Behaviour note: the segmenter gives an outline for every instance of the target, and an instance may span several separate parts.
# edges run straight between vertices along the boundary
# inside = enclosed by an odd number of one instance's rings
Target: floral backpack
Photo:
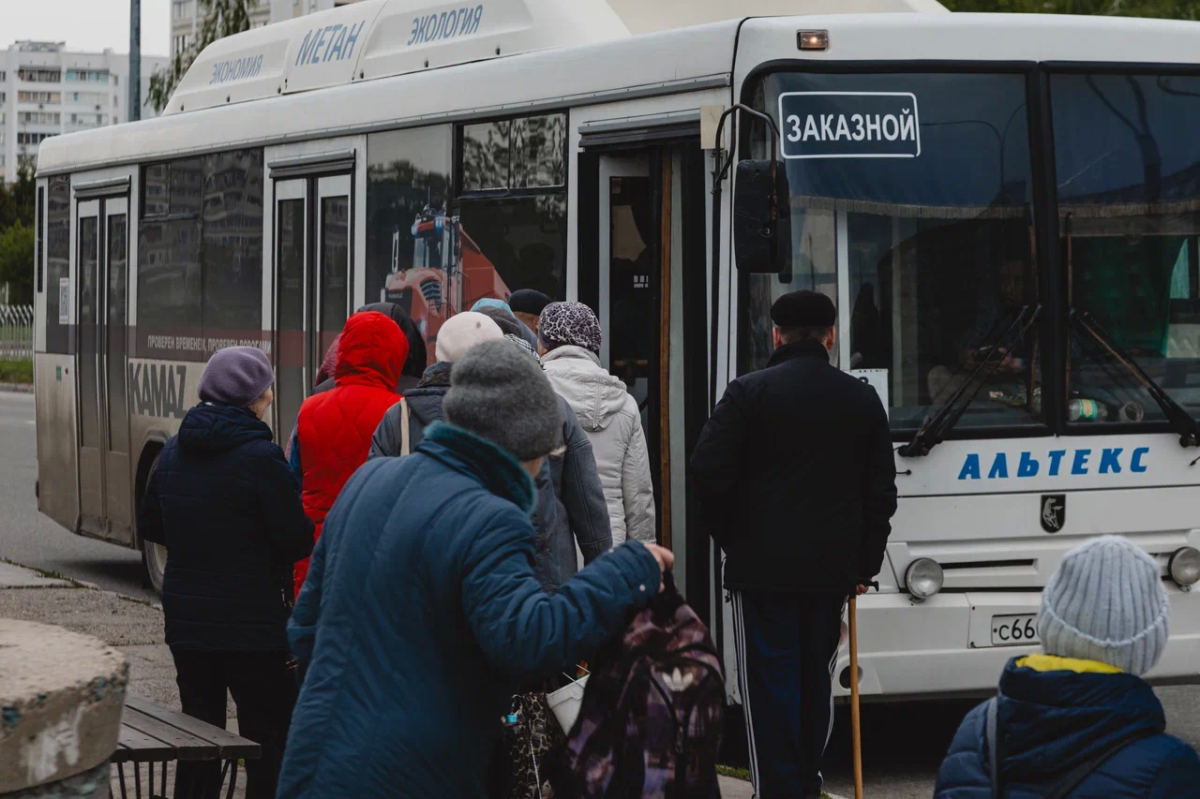
[[[665,795],[682,799],[719,799],[716,765],[721,742],[725,695],[724,674],[709,631],[675,588],[671,574],[665,574],[666,589],[634,617],[623,636],[611,642],[595,657],[577,720],[569,734],[565,753],[550,777],[555,799],[660,797]]]

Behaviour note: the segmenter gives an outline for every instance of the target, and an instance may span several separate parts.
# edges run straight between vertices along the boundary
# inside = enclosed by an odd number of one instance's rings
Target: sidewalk
[[[52,624],[97,637],[122,651],[130,661],[130,691],[162,705],[176,709],[180,708],[173,661],[169,650],[163,643],[163,618],[160,606],[94,588],[22,567],[0,562],[0,617]],[[722,796],[726,799],[752,799],[750,783],[721,776]],[[228,727],[236,732],[235,708],[230,701]],[[239,780],[237,796],[244,796],[244,773]]]
[[[130,661],[130,690],[158,703],[175,708],[179,706],[173,663],[169,650],[163,643],[163,622],[161,609],[150,604],[62,579],[47,578],[35,571],[0,562],[0,617],[52,624],[77,632],[97,637],[122,651]]]

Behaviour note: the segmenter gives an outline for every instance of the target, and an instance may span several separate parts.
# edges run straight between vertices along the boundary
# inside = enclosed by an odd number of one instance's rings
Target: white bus
[[[859,600],[863,694],[885,699],[986,691],[1008,658],[1033,647],[1040,592],[1065,551],[1091,535],[1123,533],[1159,560],[1173,607],[1170,644],[1153,679],[1195,681],[1200,663],[1200,599],[1188,593],[1200,574],[1200,461],[1195,422],[1200,398],[1200,25],[1139,19],[953,15],[928,0],[878,0],[869,5],[928,12],[719,20],[721,2],[500,0],[423,7],[422,0],[369,0],[220,40],[200,54],[161,118],[48,139],[38,157],[36,376],[40,510],[73,532],[139,548],[134,512],[159,449],[195,401],[198,376],[212,351],[234,343],[262,346],[278,370],[273,430],[286,437],[327,346],[353,308],[385,298],[408,308],[432,343],[443,320],[481,299],[528,286],[594,306],[607,333],[602,358],[640,401],[653,462],[661,540],[676,551],[679,581],[726,653],[731,700],[737,701],[730,612],[720,587],[720,555],[696,525],[685,464],[711,406],[731,378],[764,367],[771,350],[769,303],[802,287],[828,293],[839,309],[838,363],[877,387],[891,416],[900,501],[878,591]],[[737,13],[770,13],[804,4],[744,0]],[[146,547],[152,578],[160,580],[164,551]],[[738,103],[749,109],[727,115],[718,151],[715,122]],[[843,652],[835,690],[844,695],[849,676]]]

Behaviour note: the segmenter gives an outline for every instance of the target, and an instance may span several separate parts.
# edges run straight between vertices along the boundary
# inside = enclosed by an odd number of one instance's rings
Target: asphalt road
[[[37,513],[34,489],[37,471],[33,395],[0,392],[0,557],[28,566],[50,571],[136,597],[152,597],[153,593],[144,587],[140,555],[133,551],[76,536]],[[913,703],[864,705],[862,713],[866,795],[874,799],[927,799],[932,795],[936,771],[961,718],[974,702],[933,701]],[[1163,687],[1157,691],[1166,708],[1169,731],[1200,749],[1200,686]],[[839,707],[825,771],[829,791],[852,797],[849,719],[847,709]],[[736,728],[730,734],[742,735]]]
[[[154,598],[153,592],[143,587],[143,575],[140,553],[102,542],[88,539],[72,534],[38,512],[34,493],[37,476],[33,394],[0,392],[0,557],[30,567],[58,573],[135,597]]]

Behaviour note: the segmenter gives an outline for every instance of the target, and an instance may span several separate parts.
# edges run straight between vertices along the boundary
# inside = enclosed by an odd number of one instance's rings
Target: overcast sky
[[[121,54],[129,51],[130,0],[0,0],[0,47],[6,47],[19,40],[65,41],[69,50],[100,51],[108,47]],[[170,32],[169,28],[170,0],[142,0],[142,28],[141,47],[144,55],[166,56],[169,52]]]

